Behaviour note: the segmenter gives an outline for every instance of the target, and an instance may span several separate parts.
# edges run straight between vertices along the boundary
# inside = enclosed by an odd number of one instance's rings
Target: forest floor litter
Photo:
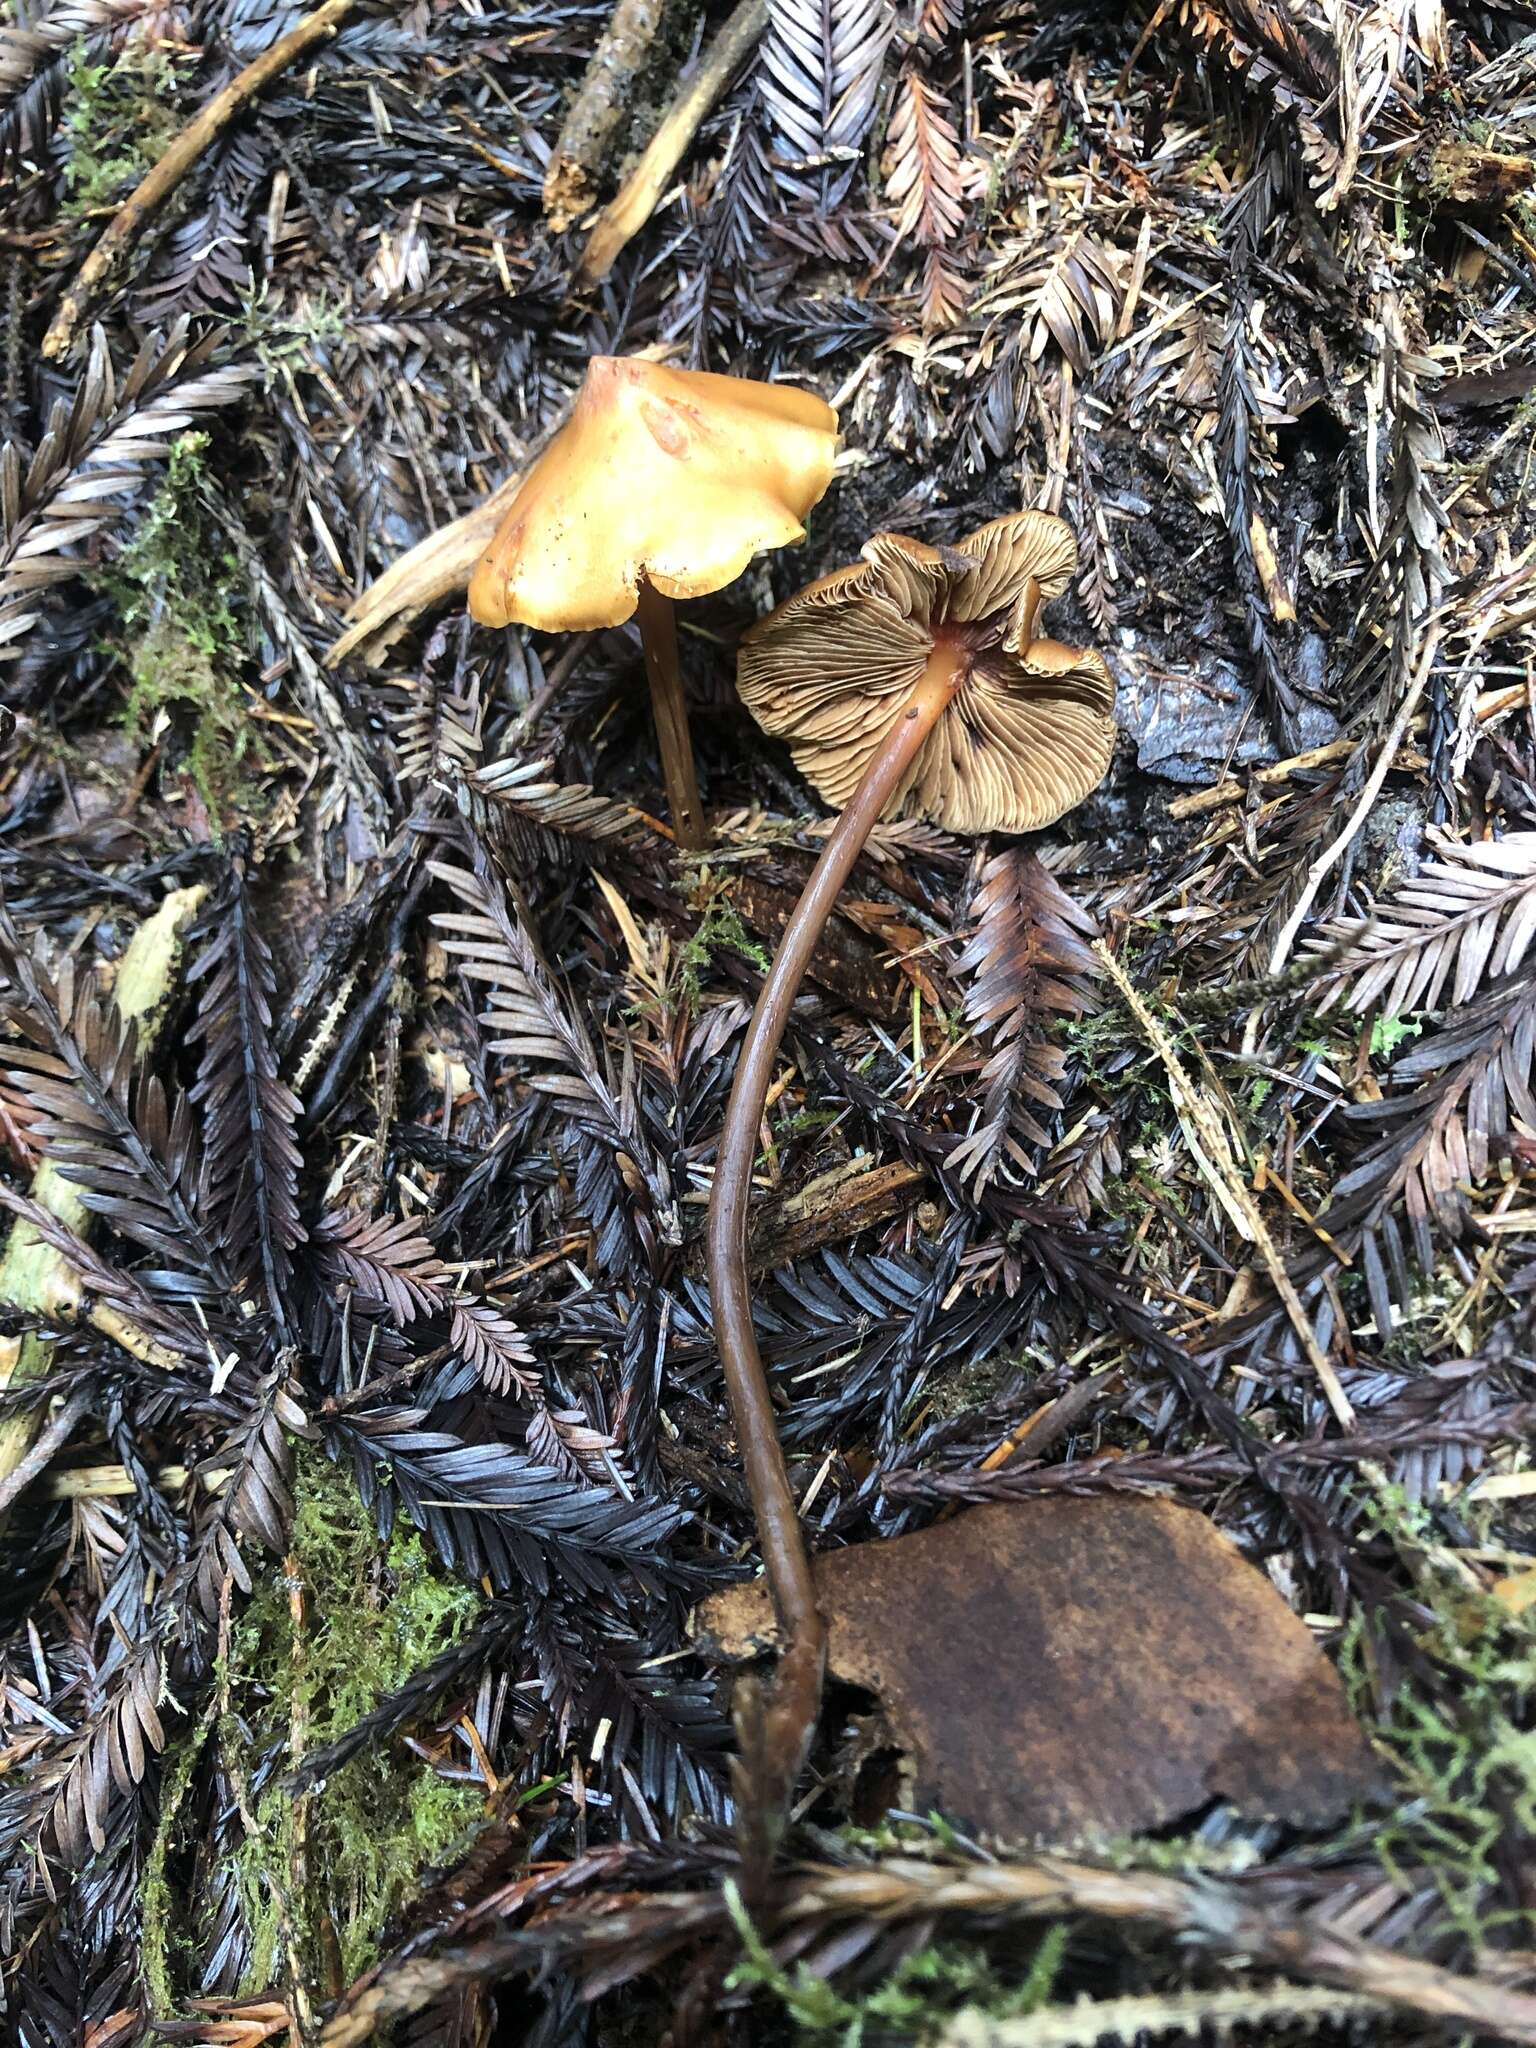
[[[1536,2041],[1536,525],[1536,16],[1518,0],[567,0],[520,5],[9,0],[0,37],[0,1409],[0,1989],[5,2037],[31,2048],[780,2043],[1040,2048],[1197,2037]]]

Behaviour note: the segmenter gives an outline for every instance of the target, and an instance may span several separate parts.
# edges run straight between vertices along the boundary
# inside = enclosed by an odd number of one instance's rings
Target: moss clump
[[[269,386],[288,371],[312,364],[317,355],[344,342],[348,332],[344,307],[322,293],[305,293],[293,305],[273,303],[267,283],[251,286],[242,298],[241,321],[245,341],[260,361]]]
[[[678,955],[681,984],[688,1003],[696,1008],[701,998],[702,986],[716,952],[724,949],[734,951],[766,975],[771,963],[767,950],[754,939],[725,893],[715,893],[718,885],[706,869],[700,879],[698,894],[702,901],[694,906],[702,909],[700,920]]]
[[[437,1574],[415,1532],[397,1532],[385,1548],[350,1483],[317,1453],[301,1447],[293,1484],[297,1505],[289,1556],[267,1574],[235,1624],[220,1689],[228,1705],[196,1731],[167,1765],[167,1802],[148,1866],[143,1897],[146,1975],[160,2014],[173,2008],[175,1985],[190,1974],[197,1900],[187,1900],[183,1872],[188,1787],[197,1756],[216,1743],[234,1782],[247,1790],[255,1829],[243,1832],[232,1863],[249,1944],[242,1991],[251,1995],[298,1976],[313,2002],[332,1994],[374,1961],[385,1928],[420,1887],[423,1874],[466,1846],[485,1809],[483,1790],[443,1778],[400,1743],[378,1744],[297,1799],[284,1785],[295,1761],[342,1735],[455,1640],[480,1609],[476,1593]]]
[[[177,79],[170,55],[133,38],[114,62],[91,63],[88,43],[82,38],[70,48],[66,70],[68,91],[62,125],[69,142],[62,213],[67,222],[77,222],[115,201],[154,164],[177,131]]]
[[[436,1574],[417,1535],[398,1531],[381,1559],[376,1530],[351,1485],[319,1456],[306,1452],[299,1462],[290,1575],[269,1575],[237,1625],[232,1651],[232,1717],[248,1731],[251,1760],[302,1730],[306,1750],[337,1739],[457,1637],[480,1605],[472,1592]],[[398,1749],[366,1752],[301,1802],[274,1784],[254,1804],[258,1831],[239,1852],[239,1876],[253,1944],[246,1988],[258,1990],[282,1973],[285,1896],[305,1974],[322,1981],[321,1956],[335,1944],[345,1982],[372,1961],[382,1929],[418,1886],[424,1870],[441,1860],[483,1812],[483,1797],[473,1786],[445,1780],[407,1752]],[[303,1616],[296,1626],[294,1592]]]
[[[1531,1702],[1536,1698],[1536,1606],[1517,1611],[1482,1591],[1435,1535],[1433,1513],[1381,1479],[1366,1512],[1367,1523],[1390,1541],[1413,1573],[1419,1610],[1430,1617],[1416,1636],[1426,1666],[1398,1688],[1377,1734],[1398,1776],[1399,1796],[1372,1829],[1371,1846],[1392,1879],[1410,1888],[1405,1872],[1428,1873],[1437,1885],[1449,1921],[1475,1949],[1521,1939],[1523,1914],[1497,1903],[1504,1889],[1496,1858],[1500,1842],[1536,1833],[1536,1734],[1530,1727]],[[1357,1625],[1345,1644],[1343,1667],[1362,1692],[1369,1678],[1370,1637]]]
[[[123,628],[121,651],[130,679],[121,722],[137,745],[171,731],[181,740],[183,765],[216,825],[231,808],[250,815],[250,792],[242,786],[242,768],[263,765],[237,673],[245,657],[244,639],[229,597],[239,572],[233,556],[218,545],[200,495],[209,436],[187,431],[172,445],[163,478],[132,537],[99,580],[118,606]]]
[[[1002,1973],[982,1946],[968,1943],[935,1944],[903,1958],[874,1990],[849,1998],[802,1965],[791,1974],[776,1961],[750,1922],[732,1885],[728,1890],[732,1912],[743,1946],[743,1957],[728,1981],[730,1987],[759,1990],[776,2002],[808,2048],[862,2048],[866,2042],[891,2038],[920,2042],[933,2040],[960,2009],[976,2011],[996,2020],[1023,2018],[1048,2003],[1064,1956],[1068,1930],[1060,1925],[1046,1931],[1023,1975]]]
[[[167,1867],[172,1849],[177,1840],[181,1813],[200,1757],[209,1723],[206,1718],[196,1732],[183,1740],[172,1752],[162,1781],[159,1821],[140,1885],[142,1925],[141,1952],[150,2011],[157,2016],[169,2015],[175,2006],[172,1959],[184,1946],[176,1911],[175,1897]]]

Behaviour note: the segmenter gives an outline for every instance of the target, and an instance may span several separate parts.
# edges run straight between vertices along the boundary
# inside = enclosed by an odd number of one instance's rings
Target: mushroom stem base
[[[764,1716],[764,1768],[775,1782],[760,1792],[785,1806],[805,1761],[819,1710],[825,1663],[826,1628],[817,1607],[808,1552],[779,1439],[773,1403],[754,1331],[746,1250],[749,1201],[759,1130],[778,1052],[794,1000],[821,934],[872,829],[964,678],[967,650],[955,641],[939,640],[921,677],[845,808],[787,925],[749,1024],[724,1122],[712,1188],[708,1226],[708,1272],[722,1367],[758,1526],[765,1569],[785,1644]]]
[[[642,577],[638,586],[638,620],[673,831],[679,847],[698,851],[707,845],[682,683],[673,602]]]

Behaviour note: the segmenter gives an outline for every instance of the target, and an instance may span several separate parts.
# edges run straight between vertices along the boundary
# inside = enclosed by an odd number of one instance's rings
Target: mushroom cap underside
[[[520,623],[548,631],[585,630],[620,624],[635,613],[641,577],[673,599],[703,596],[736,580],[756,553],[803,538],[803,519],[830,483],[837,446],[837,416],[819,396],[787,386],[672,368],[632,358],[595,358],[590,364],[572,416],[529,470],[470,583],[469,610],[482,625]]]
[[[797,765],[829,804],[844,805],[923,671],[941,632],[964,642],[967,630],[987,621],[986,649],[969,658],[965,678],[886,807],[886,816],[911,815],[960,833],[1037,830],[1072,809],[1103,778],[1114,748],[1114,680],[1099,654],[1034,636],[1034,610],[1064,589],[1076,565],[1075,542],[1064,521],[1032,511],[993,522],[950,549],[891,535],[876,536],[860,563],[817,580],[754,628],[743,641],[738,672],[742,698],[766,731],[788,740]]]

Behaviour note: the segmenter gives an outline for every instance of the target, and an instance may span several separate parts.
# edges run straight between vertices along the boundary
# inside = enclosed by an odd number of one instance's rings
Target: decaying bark
[[[600,177],[627,115],[637,77],[648,60],[662,22],[665,0],[617,0],[610,23],[599,43],[570,108],[549,161],[543,187],[544,209],[555,231],[563,231],[594,205]]]

